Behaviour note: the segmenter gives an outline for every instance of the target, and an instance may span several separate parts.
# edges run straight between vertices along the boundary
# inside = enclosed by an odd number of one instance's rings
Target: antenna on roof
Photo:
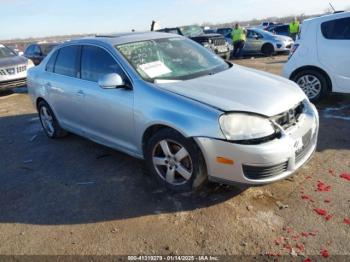
[[[331,3],[330,1],[329,4],[334,13],[336,12],[336,9],[334,7]]]

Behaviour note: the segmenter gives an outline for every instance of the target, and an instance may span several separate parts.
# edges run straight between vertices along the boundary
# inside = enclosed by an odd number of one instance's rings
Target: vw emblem
[[[293,121],[293,123],[296,119],[295,118],[295,111],[296,110],[292,109],[288,111],[288,118],[290,122]]]

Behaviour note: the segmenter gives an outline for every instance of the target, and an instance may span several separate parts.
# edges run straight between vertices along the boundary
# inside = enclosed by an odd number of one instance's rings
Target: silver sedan
[[[261,29],[257,28],[250,28],[245,31],[247,31],[247,37],[244,49],[245,54],[261,53],[267,56],[270,56],[276,53],[289,52],[294,44],[293,38],[286,36],[280,35],[276,35]],[[232,28],[222,28],[217,31],[225,35],[226,41],[232,46]]]
[[[34,104],[38,110],[43,129],[49,138],[62,138],[69,132],[83,136],[96,142],[145,160],[150,172],[162,183],[170,189],[180,191],[196,189],[208,180],[226,183],[260,185],[277,181],[290,176],[311,157],[316,147],[319,123],[317,111],[297,85],[286,79],[228,63],[198,44],[182,36],[160,33],[134,33],[74,40],[55,48],[38,67],[31,69],[28,76],[28,88]]]
[[[276,35],[264,30],[256,28],[249,28],[247,31],[247,39],[246,44],[243,50],[248,53],[262,53],[269,56],[275,53],[285,52],[289,52],[292,47],[294,43],[293,39],[291,37],[279,35]]]

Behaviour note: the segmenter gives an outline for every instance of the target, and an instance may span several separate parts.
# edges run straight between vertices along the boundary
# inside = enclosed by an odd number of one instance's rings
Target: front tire
[[[59,138],[61,138],[67,135],[67,132],[61,128],[52,110],[48,104],[48,103],[44,101],[40,101],[38,105],[39,118],[44,131],[47,136],[52,139]]]
[[[314,103],[319,101],[327,95],[328,91],[330,88],[326,78],[323,74],[315,70],[304,70],[299,72],[294,76],[292,80],[297,83],[304,92],[308,97],[310,101]]]
[[[154,135],[151,138],[147,143],[145,151],[145,158],[148,169],[157,179],[162,184],[172,191],[181,192],[192,191],[200,188],[207,181],[207,172],[205,162],[201,152],[198,147],[192,139],[187,139],[175,130],[166,128],[159,131]]]
[[[274,46],[273,45],[268,43],[269,44],[264,44],[262,47],[261,51],[264,55],[269,57],[273,55],[275,52]]]

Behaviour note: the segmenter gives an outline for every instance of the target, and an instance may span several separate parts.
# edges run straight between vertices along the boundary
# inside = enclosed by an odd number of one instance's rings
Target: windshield
[[[15,52],[14,52],[10,49],[7,47],[3,45],[0,45],[0,58],[5,58],[12,57],[16,56]]]
[[[198,26],[184,26],[179,28],[180,30],[182,35],[188,37],[196,37],[204,34],[204,32],[202,28]]]
[[[119,45],[115,46],[141,76],[144,80],[153,82],[155,80],[187,80],[206,75],[218,73],[229,68],[229,65],[219,57],[193,41],[185,38],[167,38],[163,39],[150,40]]]

